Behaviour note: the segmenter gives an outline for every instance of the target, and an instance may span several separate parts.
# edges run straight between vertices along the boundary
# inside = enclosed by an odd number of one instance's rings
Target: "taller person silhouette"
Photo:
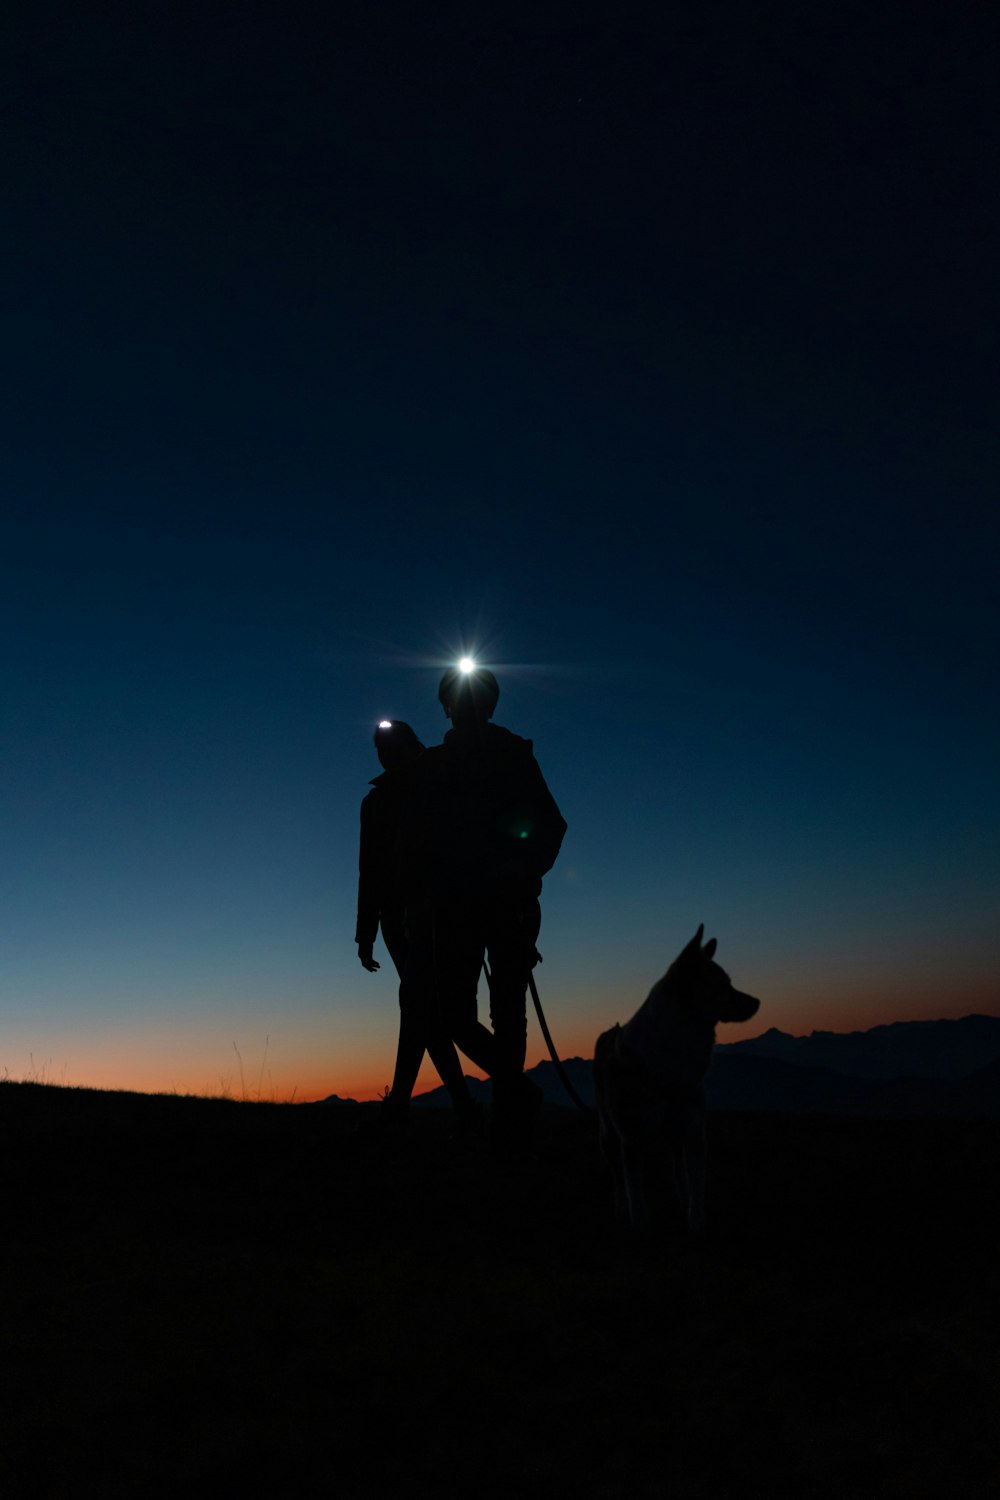
[[[438,697],[452,725],[441,746],[429,748],[421,758],[402,823],[401,868],[406,909],[407,971],[416,986],[433,988],[456,1046],[493,1078],[493,1126],[498,1137],[522,1135],[540,1105],[540,1092],[523,1074],[526,1050],[526,988],[537,957],[542,880],[556,859],[567,826],[547,786],[529,741],[491,722],[499,696],[498,680],[487,669],[449,670],[441,680]],[[479,1022],[477,1010],[478,979],[489,956],[491,1032]]]

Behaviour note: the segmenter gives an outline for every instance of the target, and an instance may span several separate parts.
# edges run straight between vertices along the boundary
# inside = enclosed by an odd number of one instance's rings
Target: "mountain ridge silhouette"
[[[710,1109],[807,1113],[825,1112],[876,1115],[931,1114],[1000,1114],[1000,1017],[973,1014],[965,1018],[891,1023],[852,1033],[814,1032],[799,1038],[772,1027],[756,1038],[717,1044],[705,1084]],[[546,1058],[525,1072],[541,1089],[546,1106],[574,1108],[551,1061]],[[594,1101],[591,1059],[571,1057],[561,1063],[577,1092],[588,1105]],[[445,1090],[439,1086],[413,1098],[414,1108],[445,1108],[450,1104]],[[467,1080],[472,1096],[484,1103],[490,1099],[490,1083],[471,1076]],[[322,1103],[356,1103],[333,1096]]]
[[[717,1045],[716,1054],[772,1057],[801,1066],[829,1067],[848,1076],[887,1080],[904,1076],[960,1079],[1000,1057],[1000,1017],[975,1012],[962,1018],[896,1022],[848,1032],[816,1031],[797,1037],[772,1027],[756,1037]]]

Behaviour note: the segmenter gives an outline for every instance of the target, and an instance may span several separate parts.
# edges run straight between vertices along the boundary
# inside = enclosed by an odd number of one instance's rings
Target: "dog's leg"
[[[623,1074],[620,1062],[616,1054],[616,1042],[619,1029],[616,1025],[597,1039],[593,1066],[598,1113],[600,1146],[611,1173],[615,1216],[619,1222],[634,1227],[633,1203],[639,1201],[641,1195],[636,1185],[635,1172],[630,1176],[628,1161],[629,1081]]]
[[[600,1151],[611,1175],[615,1219],[626,1223],[628,1219],[628,1208],[624,1181],[621,1140],[612,1122],[602,1108],[598,1115]]]
[[[598,1140],[600,1152],[611,1176],[615,1219],[623,1222],[627,1220],[627,1206],[624,1188],[621,1142],[614,1120],[609,1098],[609,1075],[613,1074],[612,1058],[616,1027],[600,1035],[595,1044],[593,1071],[598,1119]]]
[[[707,1151],[704,1110],[698,1107],[685,1117],[683,1124],[680,1157],[680,1173],[685,1212],[686,1226],[689,1232],[697,1235],[703,1233],[705,1226],[705,1194]]]
[[[641,1235],[649,1231],[649,1210],[646,1191],[644,1154],[641,1148],[624,1138],[621,1142],[622,1164],[629,1225],[633,1233]]]

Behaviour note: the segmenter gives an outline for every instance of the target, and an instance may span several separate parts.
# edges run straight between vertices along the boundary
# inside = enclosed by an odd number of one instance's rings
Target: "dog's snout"
[[[732,990],[726,998],[726,1013],[720,1018],[725,1021],[736,1022],[742,1022],[750,1020],[757,1012],[760,1006],[759,999],[744,993]]]

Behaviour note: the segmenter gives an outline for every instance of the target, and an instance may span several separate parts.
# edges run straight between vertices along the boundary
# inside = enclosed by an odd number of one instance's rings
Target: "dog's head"
[[[722,1022],[743,1022],[752,1018],[759,1008],[759,1000],[734,988],[728,974],[713,960],[718,942],[714,938],[703,944],[704,924],[673,962],[667,976],[676,984],[678,996],[685,1004],[689,1003],[712,1020],[713,1025]]]

